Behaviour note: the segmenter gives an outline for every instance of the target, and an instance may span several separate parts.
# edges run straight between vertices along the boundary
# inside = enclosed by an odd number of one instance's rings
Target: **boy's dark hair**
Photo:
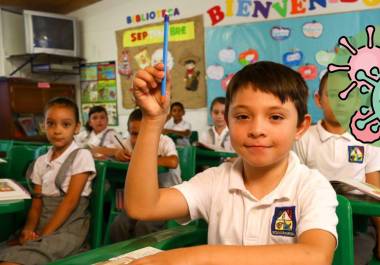
[[[107,115],[106,116],[108,115],[107,110],[106,111],[105,107],[98,105],[91,107],[88,114],[88,119],[85,125],[85,129],[89,132],[90,132],[94,129],[90,126],[89,122],[92,114],[96,113],[103,112]]]
[[[215,104],[218,103],[225,105],[226,103],[226,98],[224,97],[217,97],[215,98],[214,98],[211,104],[210,108],[210,112],[212,112],[212,110]]]
[[[284,103],[288,100],[292,101],[296,108],[298,116],[297,126],[302,123],[307,112],[308,88],[302,76],[297,72],[281,64],[268,61],[262,61],[248,65],[236,73],[229,83],[226,95],[225,117],[227,121],[229,107],[236,93],[241,89],[248,86],[252,86],[252,89],[272,94],[279,98],[282,103]]]
[[[322,77],[320,81],[318,91],[318,95],[321,97],[323,93],[323,90],[325,86],[328,79],[328,71],[326,71]]]
[[[172,103],[170,109],[170,111],[176,106],[181,108],[183,112],[184,111],[185,111],[184,105],[180,102],[177,101],[177,102]]]
[[[141,121],[142,119],[142,112],[140,108],[138,108],[134,110],[130,113],[127,124],[129,128],[129,126],[130,122],[135,121]]]
[[[78,123],[79,121],[79,110],[77,105],[73,99],[66,97],[54,97],[48,101],[44,108],[44,116],[48,110],[52,107],[58,105],[66,107],[72,109],[74,113],[75,118],[75,122]]]

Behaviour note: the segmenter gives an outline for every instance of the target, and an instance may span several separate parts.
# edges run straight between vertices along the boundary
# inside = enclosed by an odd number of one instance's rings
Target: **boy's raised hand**
[[[145,116],[149,118],[166,117],[169,107],[170,101],[170,97],[171,79],[169,73],[167,77],[167,81],[166,96],[161,98],[161,82],[164,76],[164,67],[162,63],[160,63],[154,66],[149,66],[144,69],[137,72],[134,78],[132,91],[137,104],[142,110]]]

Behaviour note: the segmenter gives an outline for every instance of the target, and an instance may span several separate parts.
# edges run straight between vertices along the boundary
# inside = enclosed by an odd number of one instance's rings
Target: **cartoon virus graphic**
[[[350,81],[349,85],[339,92],[338,96],[342,101],[346,101],[354,89],[358,87],[359,89],[362,105],[358,107],[351,117],[350,124],[351,133],[359,141],[367,143],[373,143],[380,139],[380,71],[378,67],[380,64],[380,46],[374,45],[374,39],[375,27],[371,25],[366,27],[367,41],[367,45],[356,48],[352,45],[345,35],[339,39],[339,44],[345,48],[350,54],[346,65],[329,64],[328,71],[332,73],[341,71],[346,72]],[[353,113],[346,113],[351,115]]]

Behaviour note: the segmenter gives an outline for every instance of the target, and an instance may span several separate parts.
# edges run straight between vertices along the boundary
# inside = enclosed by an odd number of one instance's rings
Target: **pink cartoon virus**
[[[339,40],[339,44],[348,50],[351,55],[348,59],[346,65],[329,64],[328,69],[330,73],[341,71],[347,72],[350,82],[348,86],[339,92],[338,97],[343,101],[347,100],[351,92],[358,86],[361,97],[370,97],[369,105],[362,105],[351,117],[350,126],[351,132],[356,139],[365,143],[374,143],[380,139],[380,72],[378,66],[380,66],[380,47],[375,45],[374,44],[374,39],[375,27],[371,25],[366,27],[367,39],[367,45],[357,48],[352,45],[347,38],[343,36]]]

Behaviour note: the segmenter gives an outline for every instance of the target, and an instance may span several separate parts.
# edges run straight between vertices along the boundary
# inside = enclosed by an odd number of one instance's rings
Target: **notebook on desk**
[[[140,258],[156,254],[160,252],[162,252],[162,250],[152,247],[145,247],[140,249],[114,257],[106,261],[100,262],[93,264],[94,265],[123,265],[128,264],[133,261]]]

